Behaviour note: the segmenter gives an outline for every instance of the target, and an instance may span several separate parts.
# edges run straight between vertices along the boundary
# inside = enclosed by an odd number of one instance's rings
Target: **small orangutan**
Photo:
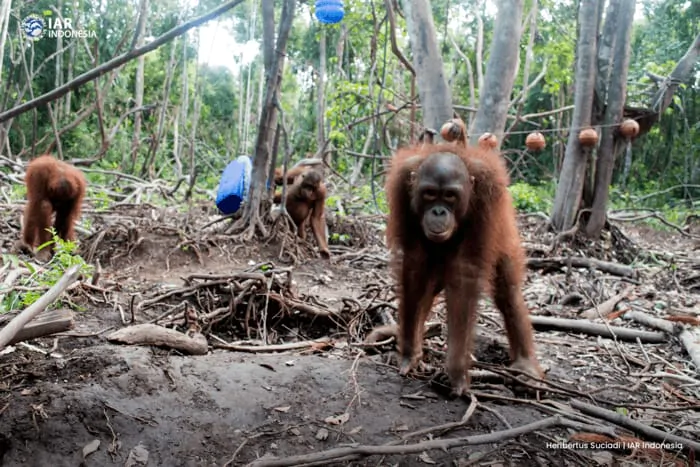
[[[287,172],[287,177],[294,170],[298,168],[304,168],[292,177],[292,183],[287,194],[285,206],[296,226],[298,235],[302,239],[306,239],[306,226],[310,219],[312,230],[322,257],[326,258],[330,257],[326,236],[324,208],[327,193],[322,174],[318,171],[308,167],[296,167]],[[281,203],[281,193],[276,193],[274,197],[274,203]],[[282,173],[279,178],[282,179]]]
[[[22,238],[16,242],[15,250],[32,254],[35,247],[51,240],[51,233],[47,230],[51,225],[52,216],[55,212],[54,226],[57,236],[64,240],[71,241],[75,239],[74,223],[80,216],[81,206],[86,190],[86,181],[82,171],[67,163],[56,159],[50,155],[43,155],[36,158],[29,163],[26,171],[25,180],[27,191],[27,202],[24,212],[24,222],[22,234]],[[53,254],[53,244],[39,253],[45,260]]]
[[[454,395],[460,396],[469,390],[469,377],[479,295],[482,289],[487,286],[504,318],[513,367],[539,379],[543,374],[535,354],[533,330],[521,290],[524,271],[524,255],[520,242],[514,207],[507,187],[509,180],[505,165],[496,152],[460,144],[428,144],[400,149],[392,159],[385,187],[390,211],[387,228],[387,242],[395,256],[394,267],[400,287],[398,314],[399,373],[405,375],[415,368],[422,358],[423,329],[436,295],[445,290],[447,313],[447,344],[446,371]],[[366,341],[372,342],[391,333],[385,325],[372,332]]]
[[[320,165],[324,162],[320,159],[307,158],[300,161],[287,171],[287,184],[289,185],[293,184],[297,177],[310,170],[315,166]],[[275,185],[280,186],[283,184],[283,173],[284,175],[283,167],[276,167],[274,173],[274,179]]]

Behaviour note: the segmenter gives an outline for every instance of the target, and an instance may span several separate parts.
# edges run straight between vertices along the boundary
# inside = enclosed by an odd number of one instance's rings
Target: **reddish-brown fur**
[[[54,227],[57,234],[61,239],[71,241],[75,239],[74,223],[79,218],[81,211],[81,205],[86,191],[86,181],[82,172],[74,166],[56,159],[49,155],[43,155],[31,161],[27,168],[25,179],[27,190],[27,204],[24,211],[24,222],[22,236],[18,249],[31,252],[34,247],[41,245],[51,240],[51,233],[47,230],[51,225],[52,214],[55,213]]]
[[[303,169],[293,176],[293,181],[301,173],[301,177],[290,186],[285,205],[287,210],[296,226],[298,235],[301,239],[306,239],[306,226],[309,221],[321,255],[325,258],[330,257],[326,236],[325,223],[325,201],[327,192],[321,173],[309,167],[298,167],[288,171],[288,177],[293,170]],[[276,193],[274,197],[274,203],[281,203],[281,193]]]
[[[287,184],[292,185],[295,181],[296,178],[311,169],[309,166],[299,166],[291,168],[287,172]],[[274,181],[276,185],[281,186],[283,183],[283,169],[284,168],[280,167],[275,168]]]
[[[543,376],[535,355],[532,325],[521,290],[524,272],[524,254],[521,246],[512,199],[507,188],[509,181],[505,164],[496,152],[452,143],[411,147],[399,150],[392,159],[386,182],[386,192],[390,211],[387,229],[387,243],[396,257],[395,270],[400,287],[398,319],[399,328],[400,372],[405,375],[417,365],[422,356],[423,325],[430,312],[434,297],[444,288],[448,312],[448,350],[446,366],[454,394],[461,395],[469,388],[468,370],[471,364],[470,354],[476,322],[477,305],[480,291],[487,286],[504,318],[514,368],[524,371],[535,377]],[[458,195],[454,207],[455,227],[448,241],[438,242],[429,240],[421,222],[428,211],[416,212],[416,191],[421,176],[427,180],[438,179],[447,172],[443,169],[451,163],[458,168],[461,160],[468,173],[463,184],[463,195]],[[420,176],[419,168],[431,156],[439,153],[443,155],[433,157]],[[457,162],[449,153],[459,156]],[[459,206],[466,199],[466,206]],[[431,201],[437,196],[430,194]]]

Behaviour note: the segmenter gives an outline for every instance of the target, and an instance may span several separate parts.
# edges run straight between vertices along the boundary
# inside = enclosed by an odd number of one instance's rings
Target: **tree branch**
[[[219,16],[234,7],[243,2],[243,0],[233,0],[206,14],[174,28],[143,47],[134,49],[111,60],[77,77],[73,80],[24,104],[20,105],[0,114],[0,123],[46,103],[61,97],[67,93],[119,66],[156,49],[173,39],[198,26]]]

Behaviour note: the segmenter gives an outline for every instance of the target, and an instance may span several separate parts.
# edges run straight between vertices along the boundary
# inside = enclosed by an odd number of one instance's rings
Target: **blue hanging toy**
[[[316,0],[315,5],[315,16],[321,23],[330,24],[334,24],[340,22],[344,16],[344,4],[342,0]]]
[[[222,214],[231,214],[237,212],[243,201],[247,198],[250,186],[252,171],[252,164],[251,159],[247,156],[243,155],[230,162],[223,171],[217,193],[216,204]]]

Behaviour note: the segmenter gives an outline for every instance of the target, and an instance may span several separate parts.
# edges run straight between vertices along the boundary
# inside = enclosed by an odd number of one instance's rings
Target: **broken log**
[[[146,345],[171,348],[192,355],[205,355],[208,351],[208,343],[205,336],[199,333],[195,333],[192,337],[173,329],[166,328],[155,324],[146,323],[131,326],[120,329],[107,336],[107,341],[133,345]]]
[[[64,332],[73,329],[74,325],[74,315],[72,311],[67,309],[59,309],[42,313],[24,326],[10,341],[8,345],[13,345],[20,342],[47,336],[60,332]]]
[[[9,323],[5,327],[0,330],[0,350],[4,349],[15,337],[18,332],[30,321],[50,305],[77,279],[80,271],[80,265],[74,265],[68,269],[60,279],[42,296],[19,314]]]
[[[638,330],[595,323],[585,320],[570,319],[540,316],[529,316],[534,328],[539,331],[554,330],[579,333],[610,338],[615,337],[620,340],[634,342],[639,338],[641,342],[648,343],[660,343],[668,341],[666,333],[658,332],[642,331]]]

